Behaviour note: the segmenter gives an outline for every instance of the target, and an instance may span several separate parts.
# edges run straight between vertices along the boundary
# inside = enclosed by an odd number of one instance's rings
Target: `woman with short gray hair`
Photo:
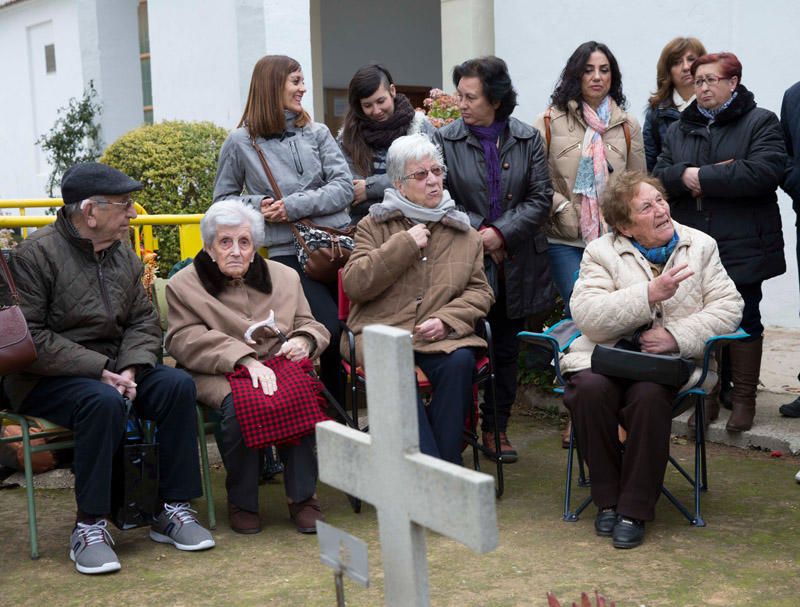
[[[464,421],[473,402],[472,381],[477,349],[486,348],[486,342],[474,333],[475,323],[487,314],[494,298],[483,271],[483,249],[479,234],[470,227],[467,215],[455,209],[455,203],[443,187],[444,169],[439,150],[425,135],[399,136],[387,151],[387,170],[395,187],[385,189],[383,202],[371,206],[368,215],[360,222],[356,235],[356,247],[342,273],[342,285],[351,302],[348,325],[356,335],[356,359],[363,365],[362,330],[368,324],[381,323],[408,330],[412,335],[416,364],[424,373],[434,389],[431,403],[426,408],[418,397],[418,417],[421,452],[461,465]],[[341,351],[349,358],[348,341],[342,338]]]
[[[221,411],[222,455],[227,474],[228,511],[231,530],[240,533],[256,533],[260,531],[258,492],[260,452],[246,446],[237,414],[241,401],[236,403],[228,374],[234,374],[239,366],[247,369],[253,392],[245,400],[245,406],[261,398],[258,392],[270,396],[287,389],[286,378],[272,370],[267,360],[283,357],[294,364],[317,358],[329,343],[330,334],[312,315],[297,273],[283,264],[262,259],[257,250],[264,240],[263,219],[259,213],[238,200],[225,200],[212,205],[200,223],[204,245],[191,264],[172,277],[167,286],[168,317],[167,350],[192,376],[196,384],[198,402]],[[296,443],[279,445],[278,450],[285,467],[284,481],[291,519],[301,533],[313,533],[322,514],[315,493],[317,470],[312,432],[303,436]],[[259,329],[252,336],[254,341],[246,341],[245,334],[252,333],[251,325],[270,316],[288,341],[283,342],[275,332]]]

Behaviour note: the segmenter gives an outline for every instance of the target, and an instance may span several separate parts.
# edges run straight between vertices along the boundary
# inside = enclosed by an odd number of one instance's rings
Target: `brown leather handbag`
[[[317,225],[306,218],[289,224],[295,239],[297,257],[304,272],[310,279],[326,284],[336,284],[338,279],[338,271],[345,265],[355,246],[353,238],[355,227],[349,226],[343,230]],[[257,154],[276,200],[283,197],[262,150],[252,137],[251,143]]]
[[[19,298],[16,287],[4,255],[0,251],[0,266],[9,288],[13,302],[11,306],[0,306],[0,375],[9,375],[21,372],[37,359],[36,350],[25,319],[19,306]]]

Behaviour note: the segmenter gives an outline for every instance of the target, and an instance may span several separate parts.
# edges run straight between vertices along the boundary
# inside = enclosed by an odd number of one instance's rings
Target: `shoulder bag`
[[[640,352],[628,340],[621,340],[613,347],[599,345],[595,346],[591,358],[591,369],[593,373],[635,381],[651,382],[677,388],[683,386],[690,378],[695,366],[693,361],[683,358],[676,354],[667,354],[663,355]]]
[[[19,306],[19,296],[13,279],[3,253],[0,251],[0,267],[8,284],[13,304],[8,306],[0,306],[0,375],[9,375],[21,372],[37,359],[37,353],[25,319]]]
[[[295,223],[288,223],[294,236],[296,253],[300,264],[305,274],[313,280],[326,284],[336,284],[338,277],[338,270],[343,267],[349,258],[355,246],[353,236],[356,227],[350,226],[342,230],[317,225],[307,219],[303,219]],[[251,142],[258,156],[268,181],[276,198],[282,198],[283,196],[264,155],[263,151],[251,136]]]

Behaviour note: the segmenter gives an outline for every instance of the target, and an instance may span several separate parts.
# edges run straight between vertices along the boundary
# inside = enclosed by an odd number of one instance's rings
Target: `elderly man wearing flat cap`
[[[190,551],[214,547],[212,535],[198,523],[188,502],[202,494],[196,441],[195,386],[188,374],[156,363],[162,346],[157,315],[141,284],[143,267],[128,242],[130,221],[137,216],[130,195],[143,185],[105,164],[91,162],[74,165],[63,176],[61,189],[65,205],[58,213],[55,224],[36,231],[11,253],[10,266],[21,297],[21,304],[37,349],[38,360],[23,373],[5,378],[4,388],[14,410],[45,418],[74,431],[74,463],[77,518],[70,540],[70,556],[79,572],[90,574],[117,571],[120,567],[104,518],[109,514],[112,458],[124,438],[127,416],[125,400],[133,401],[136,411],[144,418],[154,420],[159,436],[160,496],[164,507],[151,526],[150,538]]]

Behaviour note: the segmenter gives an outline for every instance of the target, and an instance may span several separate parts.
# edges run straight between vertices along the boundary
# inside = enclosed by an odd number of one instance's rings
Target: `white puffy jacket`
[[[709,337],[734,331],[742,320],[743,300],[721,263],[716,242],[703,232],[672,222],[679,235],[679,241],[663,270],[686,263],[695,274],[682,282],[672,298],[653,305],[648,303],[648,284],[654,277],[649,263],[626,236],[610,233],[591,242],[585,250],[570,304],[574,320],[582,334],[561,357],[562,372],[571,373],[590,368],[592,352],[596,344],[614,345],[620,338],[630,338],[636,330],[646,325],[663,326],[675,338],[682,356],[701,361],[705,342]],[[699,372],[698,368],[689,383],[695,382]]]

